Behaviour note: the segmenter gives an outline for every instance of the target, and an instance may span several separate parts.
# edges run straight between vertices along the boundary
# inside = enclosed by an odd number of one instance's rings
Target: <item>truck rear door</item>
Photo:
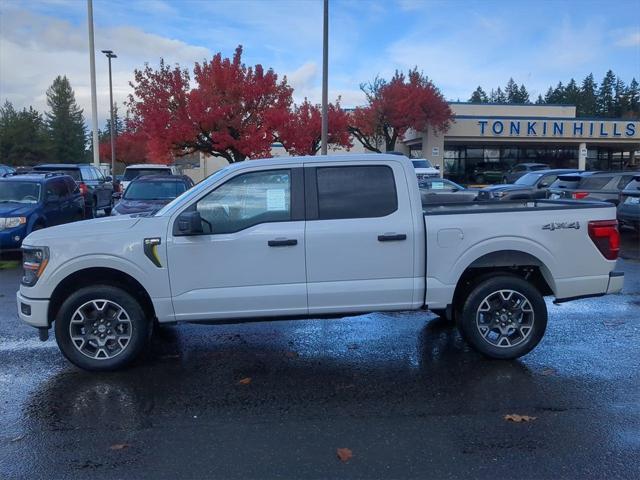
[[[414,286],[414,230],[406,176],[400,162],[374,162],[370,164],[337,162],[333,164],[305,164],[306,225],[305,229],[308,305],[310,314],[410,308]]]

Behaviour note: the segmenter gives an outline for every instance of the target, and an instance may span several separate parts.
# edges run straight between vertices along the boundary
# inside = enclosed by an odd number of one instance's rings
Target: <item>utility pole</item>
[[[98,125],[96,86],[95,61],[94,42],[93,15],[92,0],[87,0],[88,18],[89,43],[90,65],[91,97],[92,116],[93,150],[93,162],[96,167],[99,166],[99,148]]]
[[[117,55],[110,50],[102,50],[102,53],[104,53],[108,59],[109,81],[110,109],[110,133],[111,155],[111,176],[115,179],[115,161],[116,155],[115,148],[115,121],[114,116],[115,116],[113,100],[112,79],[112,69],[111,62],[112,58],[117,58]]]
[[[328,141],[328,0],[324,0],[324,10],[323,33],[323,66],[322,89],[322,120],[321,143],[321,155],[327,155]]]

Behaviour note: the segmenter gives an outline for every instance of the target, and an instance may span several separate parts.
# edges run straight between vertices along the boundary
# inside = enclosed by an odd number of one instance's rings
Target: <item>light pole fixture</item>
[[[111,174],[112,178],[115,178],[115,160],[116,156],[115,149],[115,134],[114,111],[113,97],[112,82],[112,75],[111,60],[118,57],[114,54],[112,50],[102,50],[102,53],[104,53],[108,59],[109,77],[110,110],[110,133],[111,155]]]

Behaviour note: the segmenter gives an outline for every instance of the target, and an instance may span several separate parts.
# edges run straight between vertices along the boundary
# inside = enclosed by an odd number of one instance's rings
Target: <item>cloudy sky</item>
[[[478,84],[487,90],[506,83],[509,77],[526,84],[533,98],[550,85],[574,77],[579,80],[592,71],[598,81],[610,67],[628,83],[632,77],[640,78],[640,0],[573,1],[525,0],[496,1],[430,0],[330,0],[330,98],[341,96],[345,107],[363,103],[359,85],[377,76],[388,77],[396,70],[418,66],[438,85],[448,100],[466,100]],[[297,101],[305,97],[319,103],[321,75],[322,0],[94,0],[94,12],[99,116],[102,124],[108,113],[107,61],[99,50],[112,48],[119,56],[114,62],[114,96],[122,104],[129,92],[133,70],[147,63],[157,66],[159,59],[189,67],[219,51],[230,57],[238,44],[244,45],[244,61],[249,64],[260,63],[285,76],[294,87]],[[82,0],[0,0],[0,101],[10,100],[18,107],[32,105],[40,110],[45,110],[45,91],[56,75],[67,74],[88,119],[90,96],[86,1]]]

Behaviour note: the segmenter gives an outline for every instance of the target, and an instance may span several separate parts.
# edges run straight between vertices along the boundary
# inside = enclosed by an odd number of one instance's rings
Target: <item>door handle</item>
[[[402,241],[406,240],[407,236],[406,234],[385,234],[383,235],[378,235],[378,241],[382,242],[395,241]]]
[[[297,239],[278,239],[274,240],[269,240],[267,244],[271,247],[292,246],[294,246],[298,244]]]

